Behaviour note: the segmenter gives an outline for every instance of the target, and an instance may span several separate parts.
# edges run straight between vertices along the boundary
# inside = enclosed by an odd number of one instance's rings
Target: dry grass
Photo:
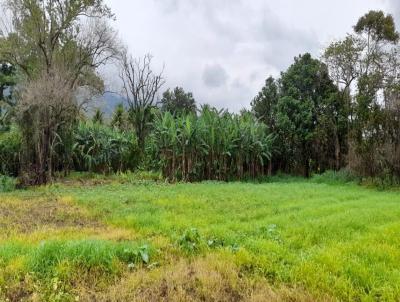
[[[99,221],[91,217],[88,212],[74,205],[67,199],[62,199],[54,197],[44,197],[36,199],[28,199],[8,198],[3,200],[0,204],[0,229],[3,230],[2,235],[13,233],[31,233],[39,230],[43,228],[52,228],[56,229],[65,228],[97,228],[103,225]]]
[[[251,301],[255,302],[262,301],[331,301],[326,297],[313,297],[300,288],[278,287],[272,288],[265,279],[260,278],[256,279],[241,274],[239,269],[228,259],[217,254],[210,254],[205,257],[190,259],[182,259],[176,263],[151,270],[140,270],[128,275],[115,285],[100,293],[81,288],[77,291],[81,294],[80,301],[93,301],[112,302],[135,301],[141,302],[156,301],[174,302],[183,301],[216,301],[220,302],[243,301]]]

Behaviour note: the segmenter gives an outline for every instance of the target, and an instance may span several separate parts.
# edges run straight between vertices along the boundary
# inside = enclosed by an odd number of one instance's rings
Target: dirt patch
[[[82,228],[98,227],[102,225],[82,209],[75,206],[71,203],[55,197],[48,197],[46,198],[38,198],[15,200],[5,200],[0,202],[0,229],[7,233],[13,232],[28,233],[32,232],[44,227],[57,228],[77,227]]]

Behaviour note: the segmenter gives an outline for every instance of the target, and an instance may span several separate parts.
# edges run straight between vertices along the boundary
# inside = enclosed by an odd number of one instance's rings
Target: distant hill
[[[111,114],[114,110],[116,106],[122,103],[125,107],[127,106],[127,102],[126,99],[115,93],[106,92],[103,96],[103,97],[105,104],[104,111],[107,115],[109,113]]]
[[[114,111],[114,110],[117,105],[122,103],[126,108],[127,103],[126,99],[115,93],[107,92],[100,97],[95,100],[92,106],[94,109],[99,108],[103,111],[106,117],[110,117]]]

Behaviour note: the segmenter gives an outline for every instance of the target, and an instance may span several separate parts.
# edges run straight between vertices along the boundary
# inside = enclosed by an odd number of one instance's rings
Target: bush
[[[196,252],[200,250],[202,244],[201,240],[201,236],[196,228],[192,228],[187,230],[186,230],[182,236],[178,239],[178,244],[182,250],[183,250],[188,253],[192,253]]]
[[[337,184],[341,184],[360,181],[358,180],[360,179],[349,170],[347,169],[343,169],[339,171],[334,171],[330,170],[323,173],[324,174],[315,175],[313,176],[312,181],[318,183]]]
[[[138,148],[136,136],[131,132],[125,132],[98,124],[86,123],[80,123],[75,130],[74,137],[75,143],[73,149],[74,165],[76,170],[83,171],[106,173],[134,170],[137,166],[138,154]]]
[[[0,132],[0,174],[17,177],[20,169],[21,138],[21,134],[18,128],[13,126],[9,131]]]
[[[0,175],[0,192],[10,192],[15,190],[17,183],[16,179],[14,178],[2,175]]]

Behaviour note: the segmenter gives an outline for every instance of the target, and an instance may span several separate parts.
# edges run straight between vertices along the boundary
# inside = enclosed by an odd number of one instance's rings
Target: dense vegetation
[[[278,78],[268,77],[264,86],[251,103],[251,109],[235,113],[197,103],[192,93],[178,87],[161,92],[165,83],[163,72],[153,70],[151,54],[135,59],[119,39],[109,22],[115,17],[103,0],[0,0],[5,19],[0,24],[0,301],[353,301],[400,301],[399,194],[395,191],[382,192],[355,185],[361,181],[385,188],[400,183],[400,66],[399,37],[392,16],[379,11],[371,11],[358,20],[352,33],[328,46],[319,59],[307,53],[295,57],[293,62]],[[99,68],[106,64],[118,67],[123,100],[110,116],[94,103],[106,90]]]
[[[400,62],[397,50],[399,38],[392,16],[373,10],[358,20],[352,35],[330,44],[319,61],[308,54],[299,55],[279,79],[268,78],[264,87],[251,103],[251,110],[235,114],[206,106],[198,107],[192,94],[179,87],[164,92],[159,103],[156,97],[165,82],[162,73],[153,72],[151,64],[152,55],[134,59],[120,44],[108,22],[113,16],[109,8],[101,1],[78,1],[76,6],[68,2],[6,0],[13,27],[0,37],[0,98],[0,144],[1,174],[19,177],[20,184],[31,185],[47,183],[57,175],[68,174],[71,170],[107,173],[139,169],[161,171],[169,181],[228,180],[255,178],[281,172],[309,177],[313,174],[346,168],[357,176],[384,179],[388,184],[398,182],[400,175],[399,79],[396,72]],[[91,116],[84,113],[91,99],[103,91],[103,81],[96,71],[99,66],[112,62],[119,66],[126,104],[119,104],[110,118],[97,108]],[[44,31],[36,32],[37,25],[43,26]]]
[[[227,112],[203,107],[198,116],[191,114],[175,117],[169,112],[157,116],[154,123],[154,129],[152,135],[151,147],[154,148],[155,158],[160,158],[160,165],[164,176],[172,180],[180,179],[185,181],[200,180],[223,180],[253,178],[263,175],[265,163],[269,160],[272,152],[272,136],[268,134],[266,126],[256,121],[250,114],[240,116],[232,115]]]

